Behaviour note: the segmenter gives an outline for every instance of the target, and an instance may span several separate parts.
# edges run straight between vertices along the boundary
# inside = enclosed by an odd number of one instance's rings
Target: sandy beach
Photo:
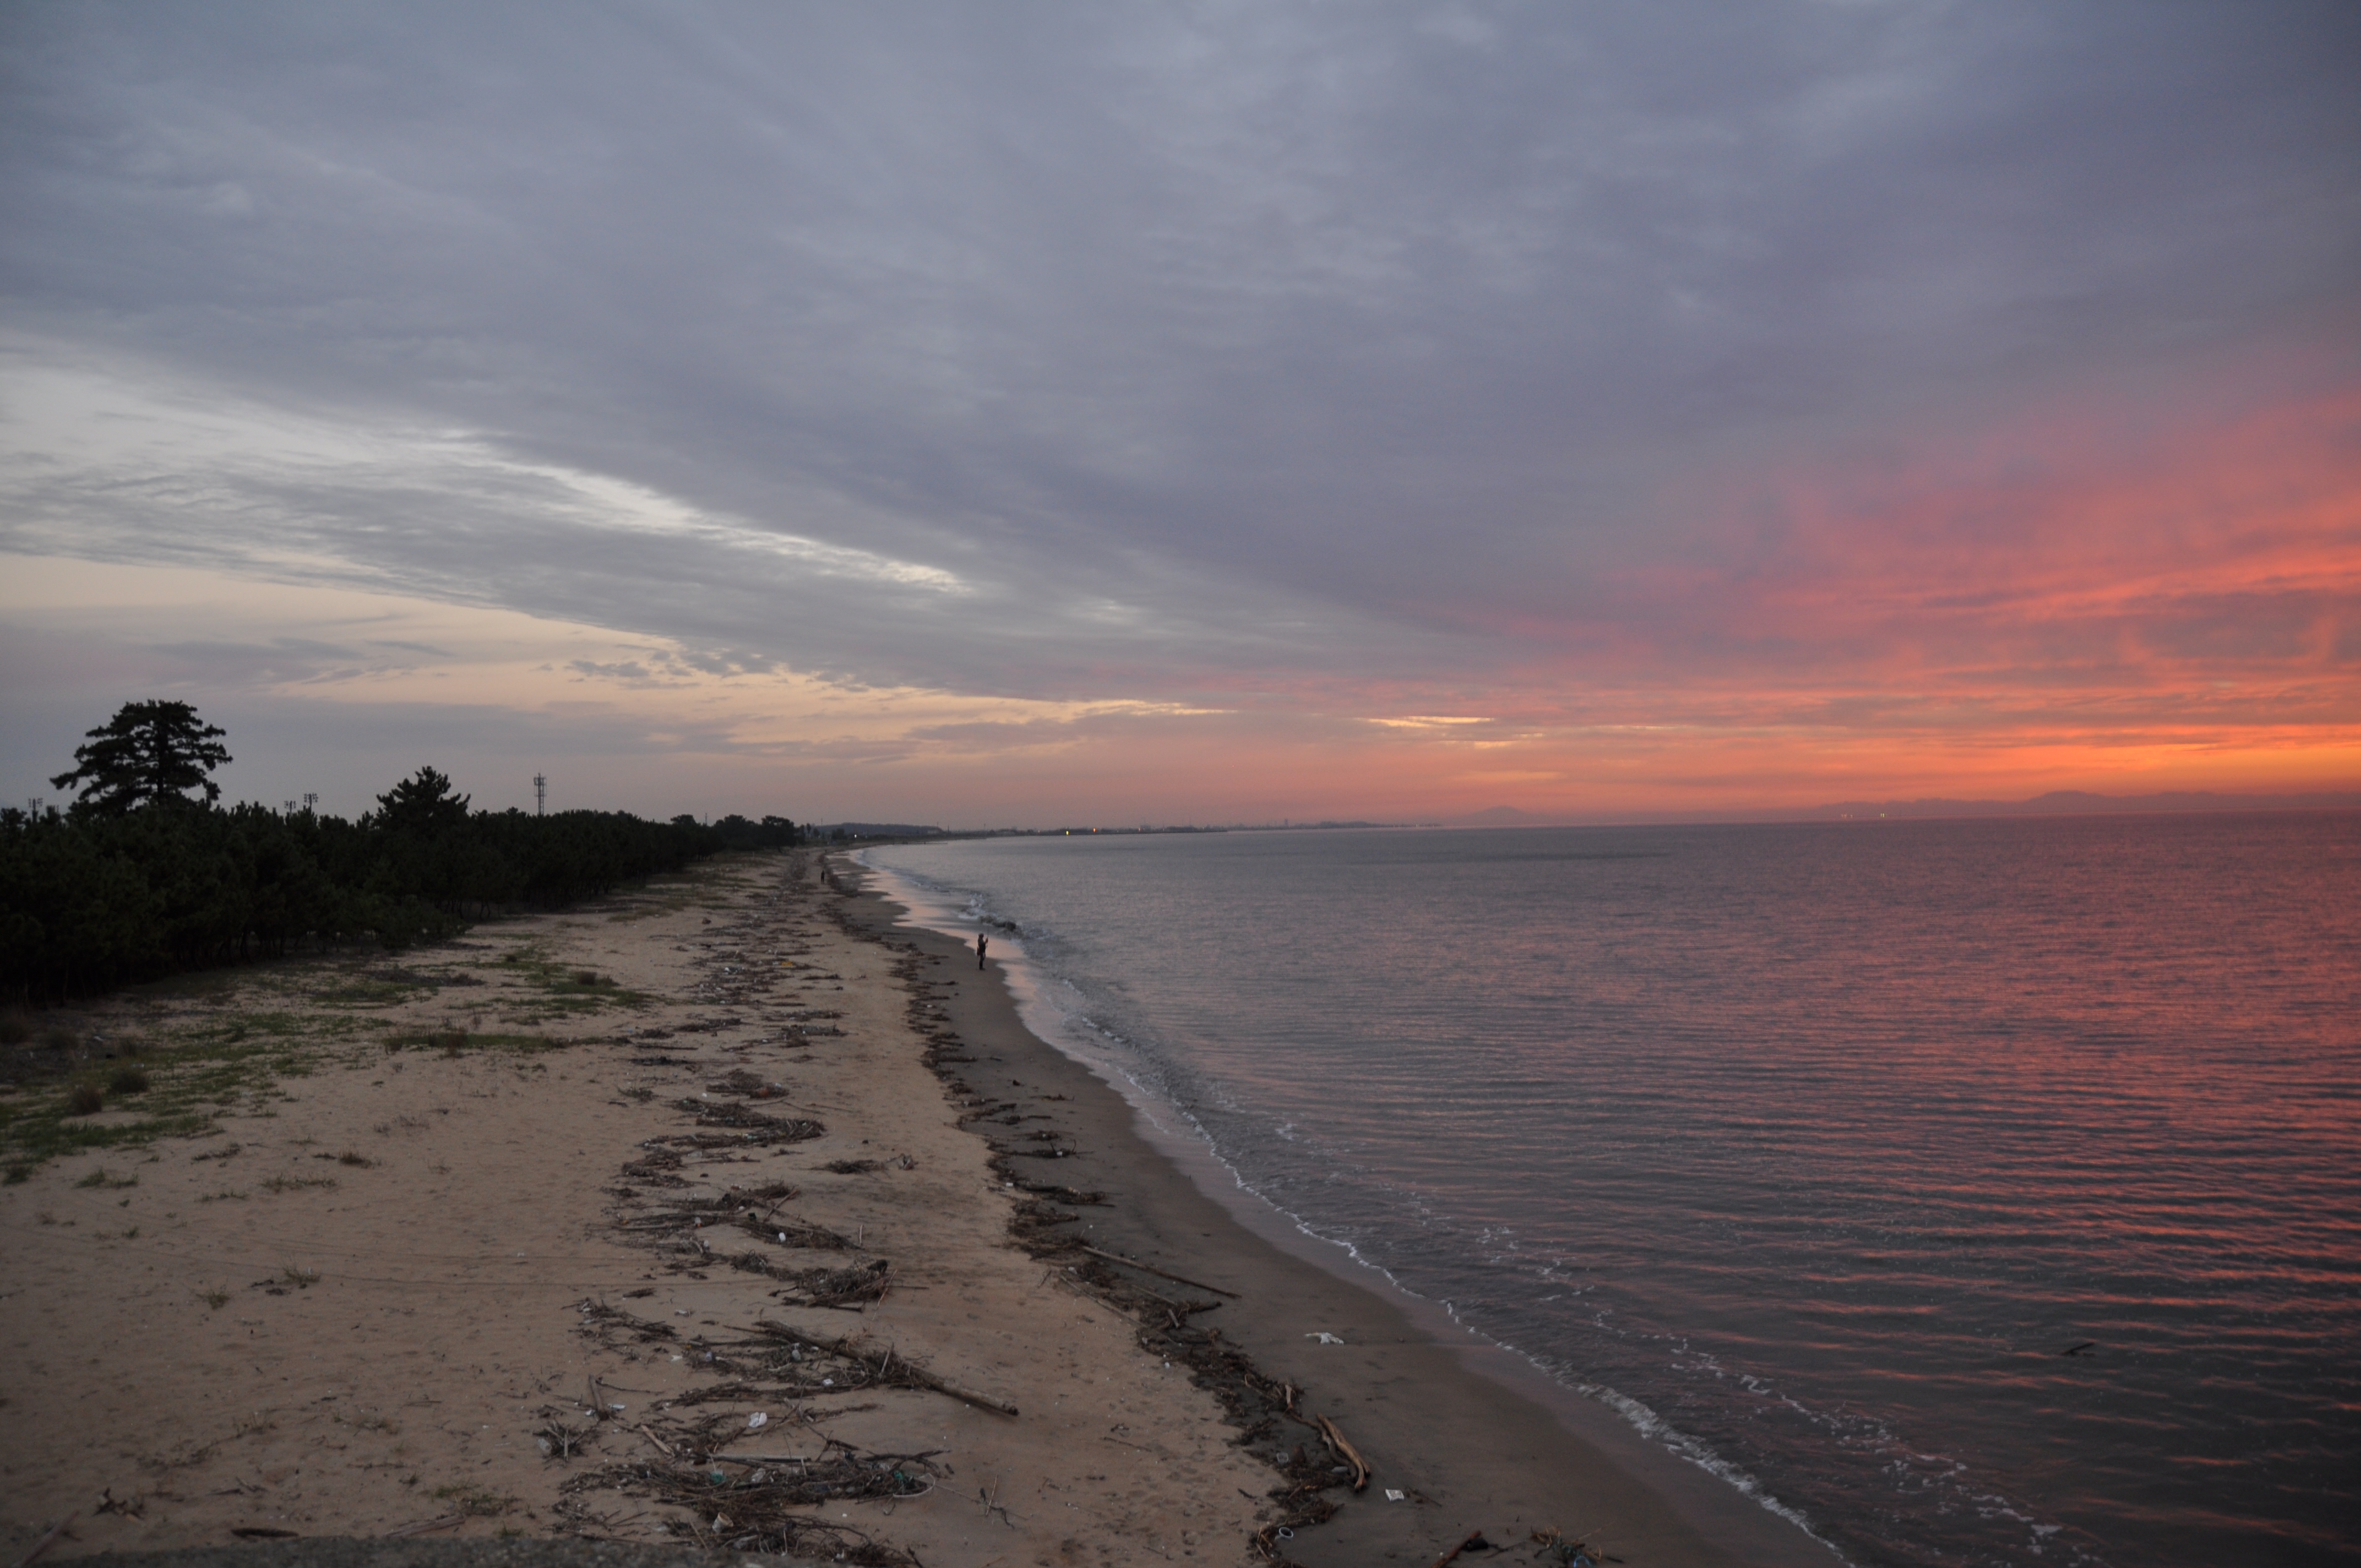
[[[137,1058],[151,1086],[67,1127],[197,1126],[55,1156],[2,1187],[0,1552],[49,1558],[316,1538],[586,1537],[923,1564],[1433,1562],[1476,1533],[1524,1562],[1566,1542],[1630,1564],[1828,1562],[1819,1548],[1740,1499],[1591,1442],[1386,1299],[1244,1227],[1142,1140],[1121,1097],[1023,1029],[1005,988],[951,938],[908,929],[848,864],[799,852],[731,858],[590,909],[482,925],[457,943],[183,978],[78,1011],[77,1027]],[[27,1081],[5,1099],[20,1141],[59,1089]]]

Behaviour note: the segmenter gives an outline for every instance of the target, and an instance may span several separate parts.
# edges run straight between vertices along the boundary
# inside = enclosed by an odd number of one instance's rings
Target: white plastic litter
[[[767,1413],[756,1412],[748,1417],[747,1429],[751,1431],[758,1430],[765,1426],[768,1420]]]
[[[1341,1345],[1346,1343],[1342,1338],[1323,1331],[1308,1333],[1303,1337],[1312,1338],[1323,1344],[1333,1344]]]

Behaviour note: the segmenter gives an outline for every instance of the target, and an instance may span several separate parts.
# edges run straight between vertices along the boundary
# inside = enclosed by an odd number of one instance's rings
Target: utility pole
[[[536,795],[536,817],[545,815],[545,798],[546,782],[544,774],[537,773],[533,780]]]

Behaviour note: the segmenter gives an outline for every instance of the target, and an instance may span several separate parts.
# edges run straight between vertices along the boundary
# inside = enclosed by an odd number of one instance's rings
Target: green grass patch
[[[639,1009],[650,1005],[654,999],[642,992],[620,985],[598,970],[553,960],[536,948],[525,946],[511,949],[500,960],[496,972],[521,981],[537,994],[528,1001],[521,1001],[511,994],[486,1003],[534,1018],[586,1014],[614,1007]]]
[[[283,1078],[305,1076],[330,1048],[321,1039],[302,1034],[297,1014],[272,1012],[240,1020],[209,1020],[168,1037],[166,1048],[153,1052],[135,1069],[145,1087],[135,1093],[139,1116],[124,1122],[93,1121],[86,1106],[93,1095],[104,1104],[106,1094],[91,1081],[38,1084],[0,1109],[0,1159],[27,1174],[51,1160],[79,1153],[147,1147],[159,1138],[196,1136],[214,1130],[214,1114],[270,1091]]]

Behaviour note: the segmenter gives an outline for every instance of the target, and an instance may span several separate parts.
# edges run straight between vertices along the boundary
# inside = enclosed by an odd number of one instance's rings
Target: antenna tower
[[[536,817],[543,816],[545,811],[545,800],[546,782],[544,774],[537,773],[533,778],[536,797]]]

